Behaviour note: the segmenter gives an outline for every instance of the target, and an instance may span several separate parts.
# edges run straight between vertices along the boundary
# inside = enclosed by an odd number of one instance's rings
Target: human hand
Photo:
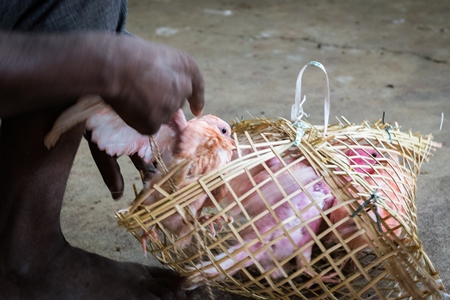
[[[190,55],[182,51],[161,44],[151,43],[137,37],[121,36],[115,36],[108,51],[108,57],[105,67],[105,73],[108,80],[107,88],[101,95],[106,102],[111,105],[124,121],[143,134],[153,134],[160,128],[161,124],[166,123],[171,119],[175,111],[182,107],[185,101],[188,100],[193,115],[200,115],[204,105],[204,81],[197,64]],[[108,187],[114,200],[118,199],[123,195],[124,183],[116,157],[112,157],[98,149],[97,145],[91,141],[90,132],[85,135],[93,157],[105,183]],[[145,163],[143,159],[136,154],[130,157],[136,168],[143,176],[143,182],[149,181],[155,171],[153,165]]]
[[[118,200],[123,196],[124,188],[124,182],[119,165],[117,161],[118,157],[109,155],[104,151],[99,149],[97,145],[91,139],[92,132],[86,131],[84,136],[87,141],[93,158],[101,174],[103,181],[107,186],[114,200]],[[141,174],[143,183],[148,182],[156,171],[152,163],[146,163],[137,153],[130,156],[130,158],[138,172]]]
[[[104,93],[100,94],[105,101],[110,104],[123,120],[141,133],[150,135],[156,132],[162,123],[167,123],[178,109],[182,107],[185,101],[189,102],[192,113],[197,116],[201,114],[204,104],[204,82],[198,66],[194,59],[188,54],[180,50],[163,45],[149,42],[137,37],[117,36],[110,44],[104,71],[108,82]]]

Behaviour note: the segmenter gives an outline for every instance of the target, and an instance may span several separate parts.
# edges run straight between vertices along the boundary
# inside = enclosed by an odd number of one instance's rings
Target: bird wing
[[[50,132],[45,136],[44,141],[45,146],[49,149],[53,147],[57,142],[61,135],[78,124],[86,122],[86,129],[92,131],[92,141],[96,143],[100,149],[112,156],[130,155],[137,153],[148,163],[152,158],[152,152],[149,143],[149,137],[141,134],[129,126],[117,115],[115,111],[98,96],[94,96],[90,95],[79,99],[76,104],[70,107],[61,114],[55,122]],[[173,134],[172,130],[165,125],[154,137],[159,140],[159,144],[165,149]]]
[[[104,151],[108,154],[112,156],[130,155],[137,153],[147,162],[149,162],[152,156],[151,149],[149,143],[149,137],[141,134],[131,127],[126,124],[115,112],[111,107],[106,106],[87,119],[86,124],[86,129],[92,131],[92,141],[96,143],[99,149]]]

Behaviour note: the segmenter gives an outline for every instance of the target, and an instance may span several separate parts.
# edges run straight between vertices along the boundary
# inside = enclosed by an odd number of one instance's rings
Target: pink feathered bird
[[[149,143],[149,136],[141,134],[124,122],[111,107],[104,102],[99,96],[87,96],[79,99],[77,103],[66,110],[58,117],[51,130],[44,139],[45,146],[49,149],[55,145],[63,133],[80,123],[85,122],[86,129],[92,131],[92,141],[98,145],[99,149],[104,151],[111,156],[131,155],[136,153],[148,163],[153,162],[155,158]],[[168,124],[162,124],[160,129],[153,137],[161,152],[166,163],[170,163],[173,158],[173,154],[177,145],[179,135],[186,125],[184,114],[180,108],[175,114],[172,121]],[[190,121],[198,120],[202,120],[217,129],[221,135],[231,138],[231,128],[224,120],[212,115],[206,115],[199,118],[195,118]],[[195,127],[191,126],[188,131]]]
[[[241,200],[245,210],[250,217],[258,220],[246,227],[239,233],[244,243],[238,243],[226,250],[232,258],[228,258],[219,263],[228,254],[224,253],[218,255],[213,259],[231,276],[241,268],[245,268],[259,263],[265,272],[271,272],[270,277],[275,278],[283,277],[283,272],[277,268],[274,259],[279,262],[284,261],[287,270],[288,261],[294,257],[294,252],[312,240],[311,231],[317,235],[322,220],[320,217],[310,222],[306,223],[309,219],[320,216],[319,210],[327,210],[331,205],[333,198],[324,182],[318,177],[313,168],[302,162],[295,162],[290,157],[285,160],[288,164],[293,163],[287,171],[277,157],[266,162],[272,173],[277,173],[276,180],[278,185],[272,180],[266,181],[270,176],[267,170],[257,166],[258,173],[252,176],[257,185],[261,183],[257,192],[252,183],[240,176],[230,182],[230,186],[238,197],[244,195],[251,190],[255,191]],[[207,277],[211,278],[220,273],[210,262],[204,262],[196,267],[202,268]],[[312,245],[303,249],[302,256],[309,262],[311,258]],[[188,279],[193,283],[204,281],[202,273],[197,273]],[[297,254],[296,259],[297,269],[302,267],[306,264],[301,256]],[[242,214],[237,205],[229,213],[235,217]],[[277,207],[270,212],[260,195],[260,192],[271,206]],[[233,202],[229,196],[224,199],[225,207]],[[249,247],[244,247],[255,240],[259,240]],[[307,269],[305,273],[312,275],[311,271]],[[268,248],[261,249],[265,246],[271,244]],[[273,229],[281,223],[284,225]],[[285,235],[289,233],[290,239]],[[244,263],[238,266],[244,259]]]
[[[231,138],[231,128],[224,120],[212,115],[207,115],[187,121],[181,108],[175,114],[169,124],[163,124],[160,129],[153,137],[155,143],[158,147],[162,161],[157,162],[164,164],[169,170],[182,163],[188,161],[186,165],[175,173],[172,177],[172,183],[177,188],[181,188],[198,179],[202,176],[219,167],[228,163],[231,159],[234,142]],[[86,129],[92,131],[92,139],[100,149],[112,156],[131,155],[136,153],[148,163],[155,162],[156,156],[149,142],[149,136],[143,135],[127,125],[100,97],[87,97],[79,100],[76,104],[65,111],[56,121],[51,131],[45,138],[44,143],[50,149],[63,133],[78,123],[86,121]],[[172,233],[181,237],[188,232],[189,226],[185,224],[179,214],[173,214],[162,222]],[[193,203],[189,207],[193,215],[197,216],[206,198],[206,194],[201,196]],[[144,183],[146,188],[150,188],[162,178],[164,174],[159,169],[149,183]],[[155,203],[163,197],[160,193],[155,192],[142,204],[149,205]],[[165,183],[161,187],[168,192],[172,192],[169,185]],[[146,237],[144,234],[143,243]]]
[[[164,159],[164,162],[169,170],[187,161],[189,162],[182,168],[174,173],[171,178],[173,185],[179,189],[197,180],[201,177],[222,166],[230,162],[234,146],[234,142],[230,137],[231,128],[222,120],[214,116],[210,115],[199,118],[195,118],[187,122],[183,114],[177,114],[172,121],[176,128],[177,135],[176,139],[177,141],[175,146],[169,154],[173,156],[168,160]],[[180,238],[186,235],[191,229],[184,221],[180,214],[174,213],[166,218],[161,222],[168,230]],[[192,203],[188,206],[191,213],[194,217],[198,218],[205,201],[208,197],[206,193],[201,195]],[[165,197],[155,190],[143,203],[145,205],[150,205]],[[161,180],[164,175],[162,172],[158,171],[150,182],[150,187]],[[167,181],[161,186],[165,191],[170,193],[172,188],[171,184]],[[190,243],[190,239],[185,239],[178,242],[178,246],[183,248]],[[227,189],[224,185],[219,188],[219,190]],[[213,225],[209,226],[214,233]],[[213,193],[221,193],[214,190]]]
[[[382,197],[389,208],[398,215],[396,220],[387,210],[381,207],[377,207],[379,216],[377,217],[373,211],[369,211],[369,216],[376,222],[380,222],[380,229],[385,232],[390,231],[389,235],[393,238],[393,235],[397,236],[401,233],[400,220],[407,210],[406,206],[408,195],[405,186],[408,184],[400,169],[398,159],[395,157],[388,163],[377,169],[377,164],[381,166],[381,161],[382,155],[375,150],[351,149],[345,152],[350,164],[356,172],[361,173],[366,182],[371,186],[374,193],[373,197]],[[359,230],[353,218],[349,218],[349,214],[345,207],[340,207],[330,213],[330,221],[335,224],[347,217],[346,221],[337,227],[338,232],[345,240]],[[347,242],[347,244],[351,249],[355,249],[364,245],[369,246],[363,234],[358,236]],[[327,237],[336,243],[340,240],[332,233]],[[333,206],[339,204],[338,199],[334,199]],[[364,202],[360,201],[361,205]]]

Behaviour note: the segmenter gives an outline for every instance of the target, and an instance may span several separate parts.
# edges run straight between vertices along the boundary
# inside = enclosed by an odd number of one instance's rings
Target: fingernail
[[[111,195],[113,199],[117,201],[118,200],[122,198],[123,194],[123,192],[111,192]]]

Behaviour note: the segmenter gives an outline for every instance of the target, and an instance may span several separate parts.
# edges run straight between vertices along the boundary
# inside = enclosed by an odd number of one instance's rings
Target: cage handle
[[[296,83],[295,102],[291,110],[291,119],[293,122],[297,122],[301,121],[301,118],[306,114],[303,109],[302,105],[306,100],[306,95],[304,95],[301,102],[301,87],[302,77],[304,72],[307,67],[311,65],[319,68],[325,73],[326,81],[325,91],[324,106],[324,127],[323,134],[326,135],[329,120],[330,110],[330,97],[329,80],[327,72],[324,66],[319,62],[315,61],[311,61],[307,64],[300,70]]]

